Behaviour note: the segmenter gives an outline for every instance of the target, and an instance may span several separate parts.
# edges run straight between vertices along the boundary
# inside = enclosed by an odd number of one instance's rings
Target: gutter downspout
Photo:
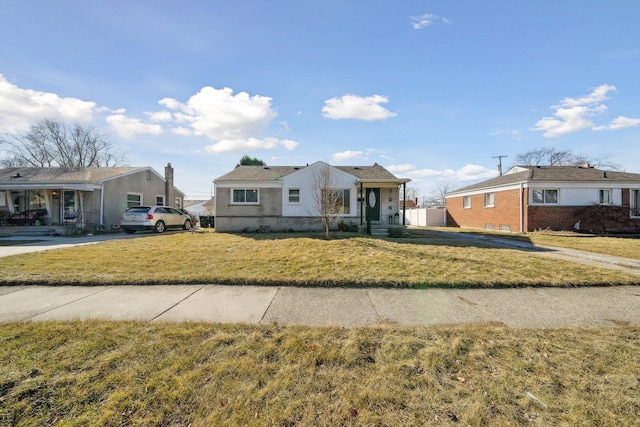
[[[520,196],[519,194],[520,202],[520,207],[519,205],[520,211],[520,233],[524,233],[524,202],[523,198],[524,192],[524,183],[520,183]]]
[[[101,184],[101,188],[100,207],[100,223],[102,229],[103,227],[103,231],[107,231],[105,230],[104,229],[104,184]]]
[[[364,224],[363,217],[363,213],[364,197],[365,197],[363,193],[363,184],[364,183],[360,182],[360,196],[361,194],[360,201],[360,224],[361,226]]]

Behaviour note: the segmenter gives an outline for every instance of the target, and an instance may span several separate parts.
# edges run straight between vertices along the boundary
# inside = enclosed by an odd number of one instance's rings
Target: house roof
[[[269,181],[278,180],[282,177],[301,169],[305,168],[305,166],[269,166],[247,165],[240,165],[230,172],[219,177],[214,181]]]
[[[454,194],[486,188],[492,188],[521,183],[540,182],[569,182],[576,183],[580,182],[609,183],[640,183],[640,174],[624,172],[606,171],[590,167],[578,166],[516,166],[503,175],[475,184],[456,190],[447,194]]]
[[[107,181],[138,172],[147,171],[154,173],[163,180],[165,179],[149,166],[146,167],[92,167],[72,168],[50,167],[22,167],[0,168],[0,189],[27,188],[31,188],[35,186],[41,186],[45,188],[51,188],[56,185],[64,186],[66,188],[86,189],[87,186],[98,186]],[[175,191],[184,196],[184,193],[174,186]]]
[[[149,169],[149,167],[96,167],[74,168],[65,168],[25,167],[15,167],[11,168],[0,168],[0,183],[6,184],[15,183],[19,183],[23,184],[28,183],[93,183],[97,184],[122,176],[132,173]]]
[[[244,166],[239,166],[230,172],[217,178],[215,181],[272,181],[278,180],[285,176],[308,167],[309,166],[262,166],[246,165]],[[383,167],[376,163],[372,166],[334,166],[335,168],[355,176],[360,180],[365,181],[384,181],[397,180],[399,179]]]

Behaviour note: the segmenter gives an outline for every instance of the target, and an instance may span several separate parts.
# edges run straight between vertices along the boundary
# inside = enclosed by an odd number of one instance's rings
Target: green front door
[[[380,188],[367,188],[366,193],[367,210],[369,217],[371,221],[380,221],[380,207],[381,203],[380,196]]]

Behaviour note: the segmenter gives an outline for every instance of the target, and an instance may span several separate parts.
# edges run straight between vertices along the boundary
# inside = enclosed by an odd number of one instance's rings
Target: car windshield
[[[129,209],[128,208],[127,213],[147,213],[149,209],[148,207],[133,207]]]

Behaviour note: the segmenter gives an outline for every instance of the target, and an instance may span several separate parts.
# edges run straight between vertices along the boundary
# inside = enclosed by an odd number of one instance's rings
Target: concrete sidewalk
[[[511,327],[537,328],[609,325],[619,323],[640,325],[640,286],[579,288],[465,289],[458,290],[438,289],[419,290],[273,287],[201,285],[176,285],[172,286],[118,286],[90,287],[76,286],[44,287],[38,286],[0,287],[0,322],[88,319],[158,321],[186,321],[260,323],[355,326],[362,325],[402,325],[502,324]]]

